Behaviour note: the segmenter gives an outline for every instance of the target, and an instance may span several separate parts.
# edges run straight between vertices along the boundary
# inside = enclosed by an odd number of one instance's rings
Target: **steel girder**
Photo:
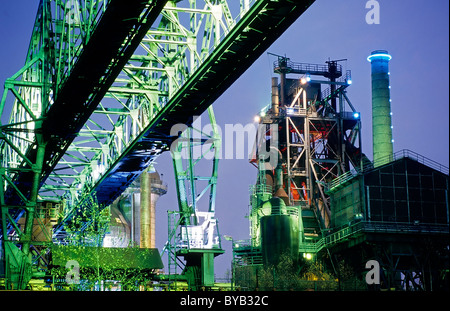
[[[169,149],[170,145],[177,137],[170,134],[172,126],[178,124],[191,125],[194,115],[200,115],[258,57],[312,2],[308,1],[282,1],[278,2],[264,1],[243,1],[241,6],[233,5],[223,1],[192,1],[169,2],[162,11],[157,27],[150,29],[133,55],[77,137],[72,145],[73,150],[85,148],[84,155],[76,152],[68,152],[61,163],[60,177],[71,176],[67,179],[70,206],[74,207],[95,191],[100,205],[108,205],[159,155]],[[69,165],[76,168],[73,173],[63,174]],[[59,177],[55,175],[55,182],[60,184]],[[86,148],[91,148],[92,153],[87,153]],[[87,156],[88,160],[79,161],[75,159],[83,159]]]
[[[167,252],[168,257],[169,281],[172,281],[172,275],[176,271],[177,263],[182,261],[177,258],[183,256],[185,260],[183,267],[183,274],[187,279],[192,289],[199,289],[203,286],[212,286],[214,282],[214,257],[223,253],[215,211],[215,200],[221,144],[221,139],[213,111],[210,105],[208,112],[210,123],[205,127],[201,128],[201,122],[193,121],[192,128],[182,124],[173,130],[181,132],[181,136],[170,147],[174,166],[179,208],[179,212],[169,212],[169,232],[168,241],[165,246],[162,253]]]
[[[154,133],[151,138],[143,137],[150,124],[189,77],[204,61],[212,50],[219,42],[220,37],[234,25],[235,21],[230,19],[229,8],[225,1],[214,3],[210,1],[191,1],[176,4],[170,1],[162,11],[156,27],[149,30],[137,49],[88,121],[63,158],[64,162],[60,162],[61,170],[69,173],[55,174],[50,177],[56,185],[61,183],[61,179],[65,180],[66,190],[70,190],[72,206],[85,199],[85,194],[91,195],[94,190],[101,204],[106,205],[113,201],[162,151],[168,150],[170,144],[177,136],[171,137],[169,132],[159,135]],[[50,195],[55,195],[55,188],[47,188]],[[171,120],[172,125],[178,123]],[[184,120],[181,124],[189,123]]]
[[[30,199],[33,190],[38,191],[36,199],[66,201],[63,219],[68,220],[76,211],[76,207],[89,200],[96,192],[97,202],[102,206],[109,204],[162,152],[168,149],[171,142],[177,138],[170,135],[171,126],[178,123],[191,124],[194,115],[199,115],[228,87],[312,4],[314,0],[277,1],[263,0],[241,0],[240,4],[226,0],[140,1],[96,0],[42,0],[36,20],[26,64],[19,72],[6,82],[0,108],[2,115],[11,114],[10,121],[1,127],[2,171],[2,224],[5,240],[11,232],[17,239],[17,220],[26,210],[31,218],[34,210],[23,208]],[[38,162],[38,150],[44,154],[41,166]],[[42,134],[43,142],[38,142],[38,134]]]
[[[25,66],[5,83],[5,89],[0,106],[2,116],[10,112],[9,122],[1,127],[0,141],[1,157],[1,188],[2,234],[5,250],[16,250],[5,253],[8,288],[23,288],[31,277],[31,273],[28,267],[31,261],[30,254],[30,244],[39,244],[31,238],[39,196],[38,191],[91,112],[97,105],[121,68],[145,33],[159,13],[163,3],[137,1],[124,3],[120,1],[42,0],[39,7],[28,52]],[[104,40],[110,30],[114,33],[114,40],[108,42]],[[18,223],[21,216],[25,216],[25,224],[22,229]],[[105,52],[98,54],[100,48]],[[20,252],[23,256],[14,256]],[[13,99],[7,98],[12,93]]]

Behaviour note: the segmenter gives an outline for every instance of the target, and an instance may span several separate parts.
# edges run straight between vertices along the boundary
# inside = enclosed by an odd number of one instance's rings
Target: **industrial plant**
[[[296,280],[289,276],[287,280],[278,280],[281,289],[299,288],[346,289],[360,290],[375,287],[388,289],[407,290],[446,288],[448,281],[448,197],[448,168],[409,150],[393,153],[392,127],[390,103],[389,63],[391,57],[386,50],[375,50],[367,59],[371,63],[372,75],[373,162],[362,151],[360,114],[346,94],[346,90],[352,83],[350,71],[344,72],[338,61],[328,61],[325,65],[294,62],[281,55],[273,66],[279,77],[272,78],[272,106],[260,112],[260,122],[265,125],[265,133],[257,143],[254,161],[258,167],[258,177],[250,193],[251,209],[250,213],[251,239],[233,243],[233,263],[237,286],[248,288],[277,287],[277,276],[270,276],[267,283],[267,268],[274,273],[281,262],[280,270],[286,269],[286,257],[300,268],[308,267],[308,262],[314,260],[325,266],[321,271],[329,271],[339,279],[335,282],[316,273],[305,274],[305,280]],[[366,284],[364,277],[367,273],[366,263],[373,259],[383,268],[379,284]],[[345,283],[344,269],[350,282]],[[345,262],[346,267],[339,266],[339,262]]]
[[[372,134],[373,154],[364,153],[362,114],[347,92],[352,86],[352,72],[343,66],[344,59],[329,60],[317,65],[295,55],[273,55],[270,104],[256,112],[257,131],[248,165],[255,167],[255,178],[244,206],[248,206],[249,238],[244,240],[221,234],[216,206],[222,140],[212,105],[315,1],[311,0],[247,0],[233,1],[193,0],[136,1],[106,0],[40,0],[24,66],[5,81],[0,104],[0,209],[0,290],[69,291],[254,291],[258,290],[375,291],[449,291],[449,168],[410,150],[394,151],[393,144],[389,64],[396,59],[386,50],[367,51],[367,66],[371,69],[372,127],[363,130]],[[166,207],[157,203],[161,196],[169,196],[167,179],[155,160],[163,153],[171,154],[177,206]],[[232,241],[231,276],[224,282],[215,278],[215,259],[225,253],[224,240]],[[195,128],[195,116],[208,115],[210,132]],[[167,233],[167,242],[159,249],[155,240],[162,227]],[[156,222],[156,210],[167,209],[167,223]]]

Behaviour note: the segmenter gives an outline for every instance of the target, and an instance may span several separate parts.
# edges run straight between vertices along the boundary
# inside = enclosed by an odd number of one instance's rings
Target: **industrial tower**
[[[393,58],[384,50],[374,50],[367,59],[371,63],[372,77],[372,122],[373,144],[373,160],[378,165],[382,165],[381,159],[388,159],[393,155],[392,120],[389,75],[389,61]]]
[[[280,56],[274,66],[274,71],[280,75],[280,83],[272,77],[272,106],[261,112],[259,117],[263,133],[256,139],[257,147],[253,160],[258,169],[257,182],[251,189],[250,231],[251,240],[234,242],[234,273],[237,286],[256,288],[261,270],[277,266],[286,254],[301,267],[308,260],[320,261],[336,277],[325,286],[336,289],[348,289],[339,262],[349,266],[360,283],[352,282],[351,289],[418,290],[440,290],[449,288],[449,175],[449,169],[408,149],[393,153],[392,140],[388,63],[391,57],[385,50],[376,50],[368,58],[372,65],[372,89],[374,162],[370,161],[362,152],[360,115],[348,99],[345,89],[351,84],[350,72],[343,74],[338,61],[328,61],[326,66],[296,63]],[[380,265],[380,284],[367,284],[363,281],[366,265],[371,259]],[[297,74],[296,79],[287,79],[285,74]],[[317,80],[313,76],[324,76],[329,80]]]
[[[279,56],[274,65],[274,72],[280,76],[272,78],[272,104],[259,114],[260,130],[252,162],[256,164],[258,171],[257,184],[251,188],[251,207],[250,216],[252,240],[249,244],[235,249],[235,254],[243,257],[250,256],[262,256],[262,263],[274,264],[286,249],[295,260],[312,244],[320,240],[323,231],[330,227],[331,212],[329,199],[325,192],[327,183],[334,179],[362,166],[364,157],[361,152],[360,117],[347,96],[346,89],[352,83],[350,71],[344,72],[338,61],[328,61],[325,65],[309,64],[292,62],[289,58]],[[245,252],[248,247],[252,248],[250,255]]]
[[[167,185],[162,179],[159,173],[151,167],[140,175],[140,177],[134,181],[130,187],[110,205],[111,220],[109,224],[108,234],[106,234],[103,246],[110,247],[125,247],[138,246],[141,248],[156,248],[156,230],[156,204],[160,196],[167,194]]]

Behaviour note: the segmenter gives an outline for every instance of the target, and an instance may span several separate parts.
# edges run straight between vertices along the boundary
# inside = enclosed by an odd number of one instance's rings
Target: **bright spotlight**
[[[258,115],[257,114],[254,118],[254,122],[257,123],[259,123],[261,120],[260,116]]]
[[[359,119],[360,115],[360,113],[359,112],[355,112],[353,115],[354,119]]]

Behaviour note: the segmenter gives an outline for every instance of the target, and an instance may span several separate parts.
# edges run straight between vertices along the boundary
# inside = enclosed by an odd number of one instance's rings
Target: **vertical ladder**
[[[169,287],[170,289],[175,281],[175,290],[176,288],[176,282],[177,266],[176,259],[177,261],[176,254],[176,231],[177,227],[175,222],[176,212],[168,211],[168,242],[167,246],[168,264],[168,277]]]
[[[161,253],[161,257],[164,252],[167,252],[168,260],[168,278],[169,288],[176,290],[177,284],[176,282],[179,278],[178,271],[180,271],[180,275],[184,271],[185,265],[183,261],[177,257],[177,252],[179,248],[177,241],[177,231],[180,226],[181,219],[179,211],[168,211],[168,240],[166,244]],[[175,283],[173,287],[172,286],[173,283]]]

